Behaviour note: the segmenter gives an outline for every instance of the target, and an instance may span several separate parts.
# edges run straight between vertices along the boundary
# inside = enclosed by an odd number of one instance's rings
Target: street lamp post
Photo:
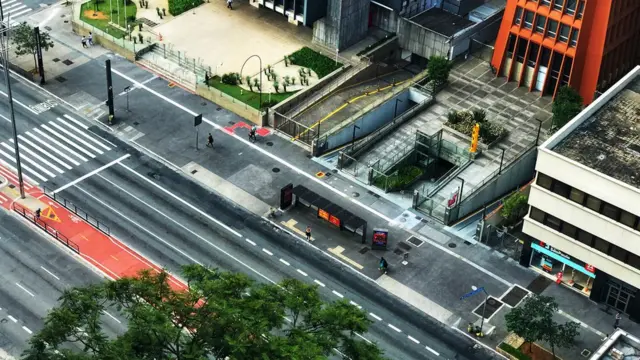
[[[129,112],[129,93],[131,89],[131,86],[126,86],[124,89],[125,94],[126,92],[126,100],[127,108],[127,112]]]
[[[484,320],[485,316],[486,304],[488,300],[488,294],[484,288],[481,288],[483,292],[485,295],[485,301],[484,299],[482,314],[480,328],[480,333],[483,333],[483,328]],[[478,291],[478,287],[474,286],[472,286],[472,290],[476,291],[477,289]]]
[[[246,59],[241,68],[240,74],[241,80],[242,78],[242,72],[244,67],[248,60],[249,60],[254,57],[257,57],[259,61],[259,80],[260,84],[259,95],[259,110],[261,113],[263,104],[262,101],[262,93],[263,89],[262,82],[262,75],[263,77],[262,70],[262,61],[259,55],[251,55],[250,57]],[[216,74],[217,72],[217,67],[216,69]]]

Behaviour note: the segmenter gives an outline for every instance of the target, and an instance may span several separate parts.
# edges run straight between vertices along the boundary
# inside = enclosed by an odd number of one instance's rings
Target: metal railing
[[[96,27],[85,22],[81,20],[71,20],[74,24],[82,28],[92,32],[97,43],[105,40],[110,42],[117,46],[125,49],[135,54],[137,50],[141,50],[142,48],[146,47],[155,40],[148,36],[144,40],[145,43],[136,43],[132,40],[130,41],[126,35],[123,37],[117,37]],[[118,31],[127,33],[123,30],[122,30]]]
[[[15,202],[12,205],[12,209],[16,212],[42,229],[52,236],[57,240],[75,252],[79,254],[80,250],[78,245],[69,239],[54,228],[48,225],[42,220],[36,216],[33,212],[29,210]]]
[[[274,115],[274,129],[290,136],[292,141],[299,141],[309,146],[312,146],[313,141],[316,137],[316,129],[306,126],[286,116],[276,112]]]
[[[51,191],[42,185],[43,193],[79,217],[84,220],[95,228],[109,236],[110,234],[110,230],[108,226],[101,222],[96,218],[91,216],[87,212],[76,206],[76,205],[52,191]]]

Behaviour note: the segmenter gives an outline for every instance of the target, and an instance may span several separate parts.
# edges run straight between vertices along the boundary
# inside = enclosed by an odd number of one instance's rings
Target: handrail
[[[91,216],[85,211],[66,199],[54,192],[47,192],[48,189],[43,185],[42,185],[43,193],[70,211],[84,220],[90,225],[109,236],[110,235],[110,231],[109,227],[100,222],[98,219]]]
[[[19,214],[39,227],[52,236],[57,240],[75,252],[79,254],[80,250],[78,245],[69,239],[54,228],[48,225],[31,211],[22,206],[15,202],[12,205],[12,209]]]

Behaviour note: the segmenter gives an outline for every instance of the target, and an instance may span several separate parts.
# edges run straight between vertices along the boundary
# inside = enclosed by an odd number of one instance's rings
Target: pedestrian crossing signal
[[[470,153],[476,153],[479,139],[480,124],[476,123],[473,128],[471,146],[469,150]]]

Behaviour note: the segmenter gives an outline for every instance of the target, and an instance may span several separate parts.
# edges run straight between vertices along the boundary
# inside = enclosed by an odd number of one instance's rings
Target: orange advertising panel
[[[341,223],[340,219],[332,215],[331,215],[329,219],[329,222],[334,225],[338,227],[342,226],[341,225]]]
[[[318,209],[318,217],[319,217],[328,221],[329,221],[330,215],[328,212],[322,209]]]

